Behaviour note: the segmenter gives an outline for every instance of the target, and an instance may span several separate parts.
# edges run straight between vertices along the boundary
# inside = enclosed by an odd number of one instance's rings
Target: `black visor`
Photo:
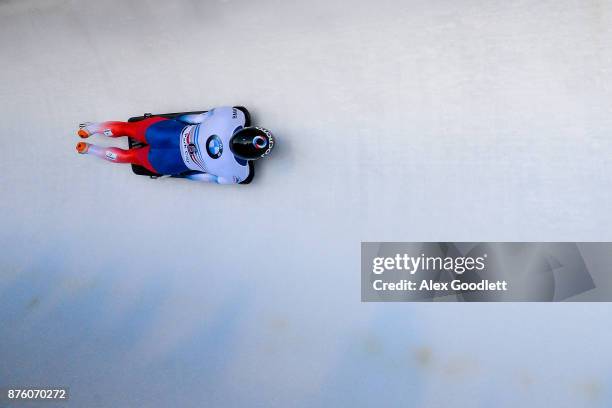
[[[244,160],[255,160],[268,154],[274,146],[274,140],[272,135],[268,130],[258,127],[248,127],[240,130],[233,135],[230,141],[230,149],[234,155]]]

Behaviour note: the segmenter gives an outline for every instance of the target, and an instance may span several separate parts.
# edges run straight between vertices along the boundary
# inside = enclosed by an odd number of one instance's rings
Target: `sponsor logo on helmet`
[[[274,146],[274,138],[271,133],[267,129],[260,127],[254,127],[264,133],[265,133],[269,140],[268,147],[261,157],[263,157],[269,154]]]

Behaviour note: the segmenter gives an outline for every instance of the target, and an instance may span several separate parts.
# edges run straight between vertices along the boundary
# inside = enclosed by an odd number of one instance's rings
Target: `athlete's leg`
[[[140,142],[146,143],[146,129],[153,124],[167,119],[160,117],[152,117],[140,121],[132,122],[111,121],[95,123],[87,123],[81,124],[78,134],[81,138],[86,138],[95,134],[101,134],[112,137],[129,136]]]
[[[76,151],[81,154],[90,154],[108,161],[119,163],[127,163],[136,164],[144,167],[153,172],[157,173],[149,161],[148,157],[149,151],[149,146],[127,150],[113,147],[104,147],[82,142],[76,144]]]

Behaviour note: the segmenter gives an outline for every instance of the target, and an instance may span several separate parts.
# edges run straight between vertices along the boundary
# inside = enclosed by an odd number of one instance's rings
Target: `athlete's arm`
[[[220,177],[209,173],[194,173],[192,174],[188,174],[182,177],[192,180],[211,183],[222,184],[234,184],[237,182],[232,179],[229,179],[224,177]]]
[[[202,122],[207,116],[208,112],[203,112],[205,113],[197,114],[188,114],[180,116],[175,118],[175,120],[188,124],[198,124]]]
[[[207,173],[191,173],[193,174],[188,174],[181,177],[188,179],[203,182],[213,183],[217,183],[217,176]]]

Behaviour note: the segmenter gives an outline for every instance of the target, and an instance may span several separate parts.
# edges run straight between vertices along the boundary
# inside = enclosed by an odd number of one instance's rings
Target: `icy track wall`
[[[332,1],[18,1],[0,1],[0,116],[0,223],[0,383],[11,385],[63,385],[71,388],[70,406],[81,407],[395,406],[439,407],[610,406],[611,398],[609,305],[603,304],[437,304],[360,304],[359,251],[361,241],[594,241],[611,239],[611,119],[612,5],[606,1],[359,1],[351,3]],[[84,121],[121,120],[147,112],[171,112],[236,104],[248,106],[255,122],[273,130],[279,142],[270,158],[259,164],[253,185],[224,187],[179,180],[152,180],[132,175],[128,166],[113,165],[75,154],[77,124]]]

